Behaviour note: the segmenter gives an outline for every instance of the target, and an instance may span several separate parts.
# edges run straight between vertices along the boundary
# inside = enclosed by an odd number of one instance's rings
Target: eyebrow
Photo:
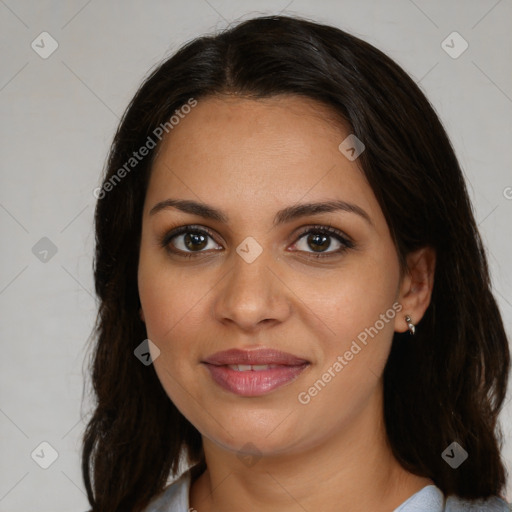
[[[273,222],[274,226],[289,222],[301,217],[329,212],[342,211],[352,213],[357,215],[364,219],[369,225],[373,227],[371,219],[367,212],[357,205],[341,200],[331,200],[323,202],[304,203],[287,207],[277,212]],[[192,214],[223,223],[228,223],[229,217],[223,212],[211,206],[197,201],[174,199],[169,198],[154,205],[149,212],[150,216],[169,208],[175,208],[186,213]]]

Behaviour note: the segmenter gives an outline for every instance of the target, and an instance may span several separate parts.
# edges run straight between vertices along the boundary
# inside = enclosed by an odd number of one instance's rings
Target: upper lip
[[[214,365],[235,365],[239,364],[252,365],[266,365],[268,364],[294,366],[301,365],[308,363],[307,360],[297,357],[291,354],[273,349],[263,348],[250,350],[234,349],[218,352],[207,358],[203,362]]]

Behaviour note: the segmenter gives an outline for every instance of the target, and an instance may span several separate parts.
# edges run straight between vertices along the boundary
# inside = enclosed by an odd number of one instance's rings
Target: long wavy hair
[[[397,64],[373,46],[337,28],[299,17],[265,16],[244,21],[229,29],[190,41],[150,73],[127,108],[113,140],[95,213],[96,243],[94,265],[95,290],[100,302],[94,331],[90,367],[95,408],[83,437],[82,470],[89,501],[94,512],[140,511],[164,488],[170,477],[176,476],[182,460],[202,472],[205,466],[201,437],[197,429],[180,413],[163,390],[152,365],[144,366],[134,355],[134,349],[148,336],[139,314],[137,273],[143,206],[148,181],[158,144],[134,165],[132,154],[155,139],[155,129],[165,124],[187,101],[233,93],[250,99],[292,94],[315,100],[329,107],[367,147],[358,160],[388,223],[403,272],[407,253],[428,245],[435,249],[437,256],[432,300],[412,339],[395,332],[384,376],[384,418],[390,446],[398,462],[411,473],[431,478],[445,494],[471,499],[500,495],[506,482],[506,471],[500,455],[502,439],[498,418],[505,397],[510,363],[509,346],[498,306],[492,293],[487,260],[462,173],[448,137],[432,106],[412,79]],[[455,471],[440,455],[455,440],[470,454],[467,460]]]

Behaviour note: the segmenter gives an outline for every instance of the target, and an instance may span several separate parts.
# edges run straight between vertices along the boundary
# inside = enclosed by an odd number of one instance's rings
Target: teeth
[[[245,365],[241,364],[239,365],[228,365],[229,368],[236,371],[256,371],[267,370],[275,367],[278,365]]]
[[[255,371],[264,370],[266,370],[270,368],[270,365],[252,365],[252,369]]]

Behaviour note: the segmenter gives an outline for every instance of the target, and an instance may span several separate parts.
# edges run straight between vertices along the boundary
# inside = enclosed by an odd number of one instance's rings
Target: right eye
[[[213,234],[205,228],[201,228],[194,226],[182,226],[168,232],[162,237],[161,244],[168,251],[176,255],[186,257],[193,257],[195,253],[203,253],[207,249],[209,244],[208,239],[213,240]],[[217,245],[217,248],[212,247],[208,248],[214,250],[219,250]]]

